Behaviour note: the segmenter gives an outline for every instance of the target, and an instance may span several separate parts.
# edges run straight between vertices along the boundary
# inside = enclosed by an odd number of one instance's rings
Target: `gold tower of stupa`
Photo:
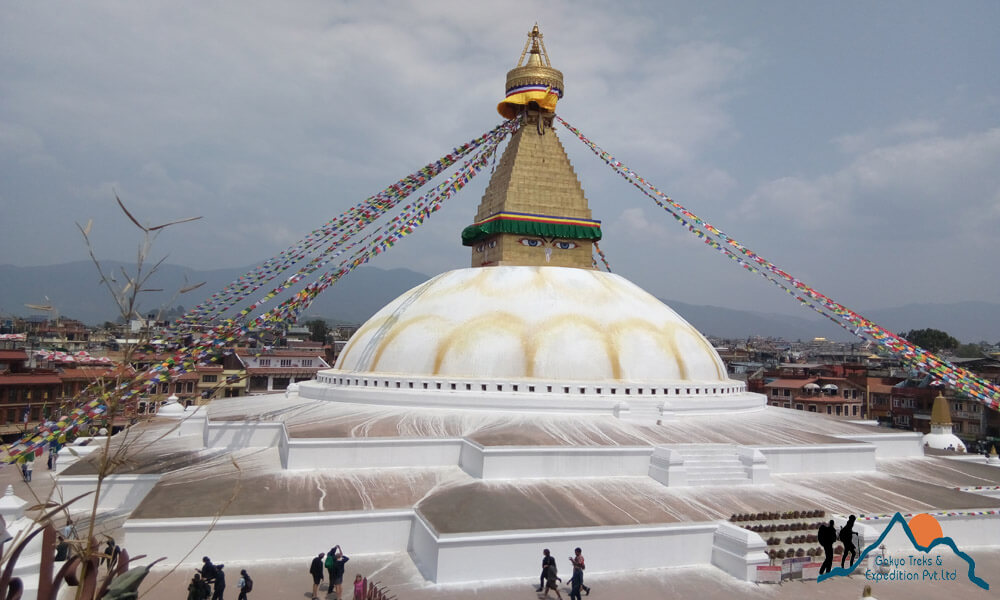
[[[563,75],[552,67],[536,24],[528,37],[517,66],[507,73],[505,100],[498,105],[498,112],[507,119],[519,119],[519,128],[513,135],[498,164],[480,204],[473,224],[462,232],[463,244],[472,247],[472,266],[552,266],[592,268],[592,244],[601,238],[600,222],[592,219],[587,199],[565,151],[552,127],[556,103],[563,94]]]

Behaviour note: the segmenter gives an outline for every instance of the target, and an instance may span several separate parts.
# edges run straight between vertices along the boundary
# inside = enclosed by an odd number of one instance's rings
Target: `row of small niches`
[[[391,388],[393,382],[396,389],[409,389],[496,392],[519,392],[523,386],[528,393],[553,393],[560,386],[546,385],[500,384],[470,383],[459,384],[454,382],[426,381],[396,381],[383,380],[380,387],[379,380],[340,378],[320,375],[319,380],[324,383],[343,386],[378,387]],[[623,395],[632,395],[633,388],[636,395],[673,395],[678,396],[732,394],[745,392],[745,386],[702,388],[695,387],[673,388],[673,394],[670,393],[670,388],[657,388],[633,387],[619,388],[613,387],[607,388],[612,396],[623,390]],[[586,387],[578,387],[578,394],[592,394],[603,395],[605,387],[590,388]],[[574,386],[562,386],[562,394],[570,394]]]

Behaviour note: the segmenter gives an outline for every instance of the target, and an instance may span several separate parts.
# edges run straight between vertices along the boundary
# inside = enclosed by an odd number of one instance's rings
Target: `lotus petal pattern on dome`
[[[448,271],[407,292],[382,309],[360,328],[341,354],[335,368],[342,371],[454,377],[531,378],[580,381],[729,381],[723,362],[707,340],[697,330],[659,300],[619,275],[581,269],[512,266]]]

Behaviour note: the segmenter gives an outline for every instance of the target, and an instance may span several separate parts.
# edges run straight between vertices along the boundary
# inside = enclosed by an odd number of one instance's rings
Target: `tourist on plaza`
[[[572,575],[570,581],[570,600],[581,600],[581,591],[583,580],[583,570],[571,556],[570,560],[572,565]]]
[[[69,554],[69,545],[65,538],[61,535],[57,535],[57,541],[58,539],[54,561],[59,562],[68,560]]]
[[[329,584],[328,593],[332,593],[333,589],[334,573],[334,561],[336,549],[336,546],[330,549],[326,556],[324,563]]]
[[[842,558],[841,567],[843,568],[849,552],[851,555],[850,565],[853,567],[857,554],[856,547],[853,541],[853,526],[857,517],[852,514],[845,525],[841,528],[839,536],[840,541],[844,544],[844,550]]]
[[[333,560],[328,559],[328,563],[331,563],[329,588],[334,591],[336,600],[342,600],[341,594],[342,592],[342,584],[345,568],[345,564],[349,559],[347,556],[343,555],[342,550],[339,545],[330,550],[333,554]]]
[[[550,556],[550,550],[546,548],[543,551],[542,567],[540,576],[539,585],[536,591],[540,593],[545,587],[547,568],[550,565],[555,565],[555,561],[554,557]]]
[[[240,571],[240,578],[238,582],[239,593],[238,600],[247,600],[247,595],[252,589],[253,582],[245,569]]]
[[[33,465],[33,455],[29,455],[23,464],[22,468],[22,472],[25,482],[31,482],[32,477]]]
[[[354,593],[353,600],[364,600],[365,592],[365,587],[364,580],[361,574],[357,574],[354,583]]]
[[[557,576],[557,568],[554,562],[546,568],[546,584],[544,596],[547,598],[550,590],[554,590],[558,599],[561,600],[561,595],[557,585],[563,581]]]
[[[221,564],[215,566],[216,572],[214,583],[214,589],[211,600],[223,600],[223,594],[226,586],[225,579],[225,575],[223,569],[225,565]]]
[[[312,560],[309,572],[312,576],[313,580],[312,600],[318,600],[319,585],[323,580],[324,563],[323,561],[324,553],[320,553]]]
[[[825,559],[820,568],[819,574],[827,573],[831,571],[834,558],[834,550],[833,546],[837,539],[834,521],[830,520],[828,524],[821,524],[817,533],[817,540],[824,550],[825,555]]]
[[[71,539],[75,539],[76,531],[71,518],[67,517],[66,523],[62,530],[62,534],[64,538]]]
[[[103,553],[100,559],[100,564],[107,564],[110,569],[114,561],[115,563],[120,550],[113,539],[109,536]]]
[[[201,577],[200,573],[195,573],[191,582],[189,583],[187,600],[208,600],[211,590],[209,586]]]
[[[574,568],[578,566],[580,570],[580,585],[586,595],[589,595],[590,591],[589,587],[583,584],[583,572],[585,569],[585,560],[580,547],[574,548],[574,557],[569,558],[574,563]]]
[[[206,555],[203,559],[203,566],[200,572],[202,580],[207,584],[211,584],[215,579],[217,572],[217,568]]]

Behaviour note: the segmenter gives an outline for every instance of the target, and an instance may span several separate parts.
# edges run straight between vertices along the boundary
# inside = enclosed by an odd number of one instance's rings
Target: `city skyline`
[[[982,1],[955,7],[906,3],[805,6],[785,2],[766,6],[521,3],[499,6],[430,2],[414,6],[392,3],[237,7],[183,5],[63,4],[57,12],[30,5],[9,6],[0,22],[0,155],[1,252],[5,263],[27,266],[79,261],[87,252],[74,224],[92,220],[97,256],[125,260],[134,254],[135,239],[113,201],[115,190],[141,220],[153,223],[200,214],[203,219],[167,231],[156,246],[171,262],[210,270],[263,262],[352,204],[500,122],[493,107],[502,98],[504,75],[517,61],[525,35],[537,19],[554,66],[565,74],[566,92],[558,113],[677,200],[786,270],[850,307],[875,308],[918,302],[997,301],[992,236],[1000,224],[1000,176],[992,167],[1000,157],[1000,83],[989,61],[1000,49],[992,31],[1000,6]],[[611,267],[656,295],[688,302],[798,314],[797,303],[726,263],[607,169],[565,130],[558,131],[603,230]],[[458,234],[470,222],[488,178],[484,175],[405,241],[406,252],[389,252],[373,264],[383,269],[405,267],[430,275],[469,264]]]

